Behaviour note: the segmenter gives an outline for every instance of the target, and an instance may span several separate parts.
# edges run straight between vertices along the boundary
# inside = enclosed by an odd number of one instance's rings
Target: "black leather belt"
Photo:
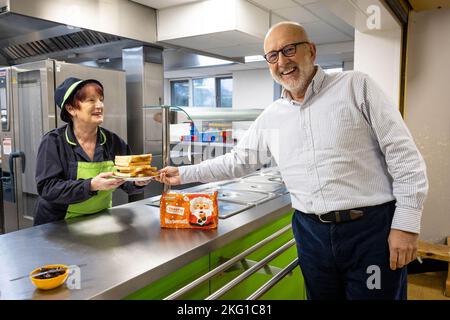
[[[319,214],[305,214],[309,217],[317,221],[324,223],[340,223],[357,220],[364,216],[364,211],[360,209],[350,209],[348,210],[339,210],[333,211],[323,214],[317,215]]]

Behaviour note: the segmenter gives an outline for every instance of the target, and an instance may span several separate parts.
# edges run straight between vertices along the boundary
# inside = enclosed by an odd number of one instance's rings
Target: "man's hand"
[[[391,270],[396,270],[397,268],[401,268],[405,266],[412,261],[416,259],[417,255],[418,238],[418,234],[399,230],[395,229],[391,229],[388,239],[389,248],[390,252],[390,266]]]
[[[181,179],[180,179],[178,167],[174,167],[168,166],[159,171],[160,173],[159,178],[158,176],[154,179],[162,183],[164,183],[170,185],[178,185],[181,183]]]

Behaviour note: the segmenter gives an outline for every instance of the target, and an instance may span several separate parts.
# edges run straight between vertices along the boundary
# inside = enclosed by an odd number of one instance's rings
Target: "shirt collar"
[[[316,95],[320,91],[323,85],[324,81],[326,77],[326,73],[323,70],[319,65],[315,65],[316,69],[316,72],[311,82],[308,86],[303,103],[298,102],[292,99],[292,97],[289,91],[284,88],[283,89],[281,95],[281,97],[291,103],[303,104],[306,101],[311,97],[309,96]]]
[[[79,144],[77,140],[73,131],[73,125],[71,124],[67,124],[65,131],[65,139],[67,143],[73,146],[78,146]],[[102,145],[106,143],[106,136],[102,128],[98,127],[99,129],[97,132],[97,140],[96,144],[98,145]]]

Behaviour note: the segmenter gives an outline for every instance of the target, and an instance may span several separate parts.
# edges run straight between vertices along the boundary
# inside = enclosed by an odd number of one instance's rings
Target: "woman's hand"
[[[167,166],[159,171],[160,175],[154,178],[158,181],[164,183],[170,185],[178,185],[181,183],[181,179],[180,179],[178,167]]]
[[[99,174],[91,180],[91,185],[90,190],[93,191],[106,190],[110,190],[115,189],[121,185],[126,181],[122,179],[113,178],[113,172],[104,172]]]

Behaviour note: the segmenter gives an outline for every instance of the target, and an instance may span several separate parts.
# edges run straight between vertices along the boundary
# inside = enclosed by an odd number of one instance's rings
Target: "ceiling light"
[[[245,63],[253,62],[264,61],[265,61],[265,58],[261,55],[255,55],[251,56],[245,56]]]
[[[225,60],[209,57],[207,56],[197,55],[197,59],[200,66],[208,66],[221,65],[233,63],[231,61]]]

